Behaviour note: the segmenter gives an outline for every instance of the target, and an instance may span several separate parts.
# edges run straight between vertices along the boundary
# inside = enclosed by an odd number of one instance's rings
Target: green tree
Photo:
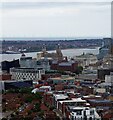
[[[33,97],[29,96],[25,99],[26,104],[27,103],[31,103],[33,99]]]
[[[35,109],[38,113],[41,109],[40,108],[40,103],[36,103],[35,105]]]
[[[36,99],[41,100],[42,98],[41,94],[39,93],[35,93],[37,94],[33,94],[33,98]]]

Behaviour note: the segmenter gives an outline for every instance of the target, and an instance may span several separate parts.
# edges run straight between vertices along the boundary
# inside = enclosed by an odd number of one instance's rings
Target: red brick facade
[[[52,64],[51,65],[51,69],[53,70],[66,71],[75,72],[78,65],[78,64],[79,63],[76,62],[72,63],[70,66],[66,65],[62,65],[64,66],[59,65],[59,63]],[[69,63],[67,62],[66,62],[67,64]],[[63,62],[60,63],[61,64]]]
[[[4,75],[0,75],[0,80],[11,80],[11,75],[9,74],[2,74]]]

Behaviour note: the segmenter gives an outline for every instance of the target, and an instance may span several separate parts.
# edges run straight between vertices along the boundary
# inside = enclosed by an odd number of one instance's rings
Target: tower
[[[47,53],[45,44],[43,44],[42,49],[42,57],[45,57],[46,53]]]
[[[56,52],[58,60],[62,60],[63,59],[63,55],[61,51],[60,44],[58,44],[57,47]]]
[[[42,52],[45,53],[46,53],[46,47],[44,43],[42,47]]]

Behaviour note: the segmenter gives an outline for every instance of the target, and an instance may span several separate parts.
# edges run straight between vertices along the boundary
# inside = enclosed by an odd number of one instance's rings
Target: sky
[[[111,0],[98,0],[96,3],[96,0],[92,0],[88,1],[84,0],[57,0],[57,2],[54,2],[54,0],[45,0],[47,1],[41,0],[1,0],[0,7],[0,37],[110,37],[111,35]]]

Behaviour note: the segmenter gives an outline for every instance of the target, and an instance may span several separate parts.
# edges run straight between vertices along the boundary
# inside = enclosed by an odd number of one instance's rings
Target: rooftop
[[[48,89],[46,88],[51,88],[51,86],[42,86],[39,88]]]
[[[48,79],[53,80],[72,80],[76,78],[72,77],[67,76],[69,77],[65,77],[61,76],[63,77],[50,78]]]
[[[83,103],[87,101],[85,100],[80,99],[82,98],[73,98],[70,100],[59,101],[61,104],[65,102],[83,102]]]
[[[55,100],[61,99],[65,99],[69,97],[68,96],[63,94],[54,94]]]

